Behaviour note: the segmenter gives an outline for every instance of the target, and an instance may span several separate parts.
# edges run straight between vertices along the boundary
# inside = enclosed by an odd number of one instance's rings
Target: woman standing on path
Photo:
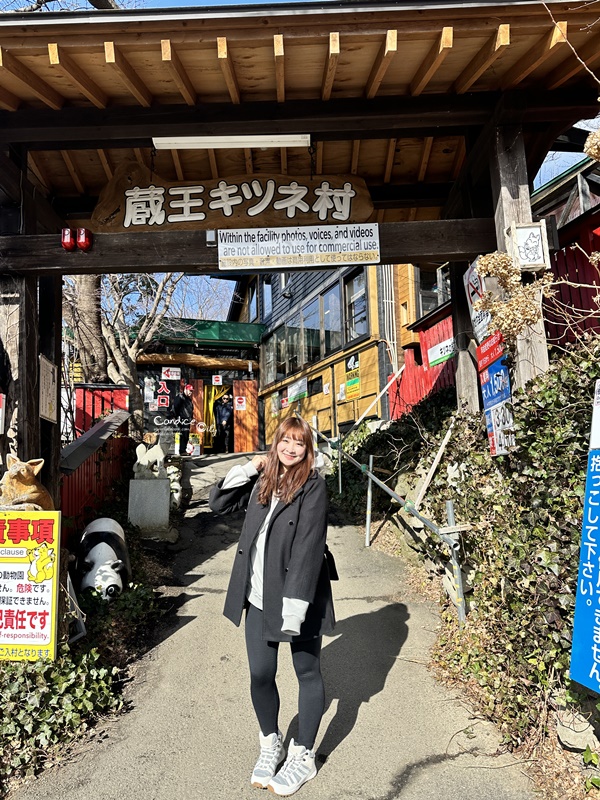
[[[320,667],[321,636],[332,631],[335,623],[328,565],[332,560],[326,546],[328,501],[324,479],[316,472],[311,430],[304,420],[290,417],[277,428],[270,452],[256,456],[244,466],[233,467],[224,479],[211,490],[210,508],[217,513],[227,513],[248,508],[231,576],[224,609],[224,615],[238,626],[245,608],[245,634],[251,681],[251,697],[260,727],[260,755],[251,777],[252,786],[267,788],[278,796],[289,796],[316,775],[314,743],[324,709],[324,690]],[[292,738],[284,765],[276,771],[284,756],[283,737],[278,727],[279,695],[275,680],[279,642],[290,642],[294,668],[299,684],[297,741]]]

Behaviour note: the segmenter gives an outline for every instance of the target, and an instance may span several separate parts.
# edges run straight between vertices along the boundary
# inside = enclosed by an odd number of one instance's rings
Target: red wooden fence
[[[430,367],[428,361],[428,350],[435,345],[453,338],[452,317],[448,316],[430,328],[419,332],[423,364],[418,364],[415,358],[415,351],[409,348],[404,351],[405,365],[404,370],[397,381],[392,384],[388,392],[391,419],[397,419],[410,411],[412,407],[430,394],[455,385],[455,357],[436,366]]]
[[[75,384],[75,423],[76,435],[80,435],[91,428],[98,420],[109,413],[119,410],[128,410],[129,404],[129,391],[127,386],[108,384]]]
[[[115,482],[129,467],[133,441],[127,436],[112,436],[73,472],[62,477],[61,488],[61,508],[63,524],[62,533],[62,545],[68,547],[70,540],[81,533],[86,524],[98,516],[96,512],[104,500],[109,496]]]
[[[599,303],[595,299],[600,293],[600,272],[591,265],[587,256],[580,247],[588,253],[600,250],[600,228],[594,227],[600,225],[600,213],[589,218],[586,225],[572,226],[572,235],[567,237],[567,246],[553,254],[551,258],[552,271],[556,279],[567,279],[570,284],[558,283],[555,287],[557,292],[554,298],[544,302],[545,327],[549,344],[564,344],[573,340],[586,331],[600,332],[600,320]],[[575,242],[581,246],[570,246]]]

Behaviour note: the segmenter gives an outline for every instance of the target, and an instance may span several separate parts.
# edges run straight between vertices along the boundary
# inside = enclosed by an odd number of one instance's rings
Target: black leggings
[[[275,679],[277,670],[277,662],[279,642],[266,641],[262,639],[262,611],[250,604],[246,614],[245,631],[246,643],[251,679],[251,697],[263,736],[278,731],[279,695]],[[321,637],[291,644],[292,659],[299,686],[298,715],[298,736],[296,742],[312,750],[323,713],[325,700],[323,681],[320,670]]]

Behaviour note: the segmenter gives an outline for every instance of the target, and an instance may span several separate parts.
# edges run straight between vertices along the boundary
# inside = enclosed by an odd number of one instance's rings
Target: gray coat
[[[335,623],[328,562],[325,557],[326,545],[328,501],[324,479],[315,472],[295,495],[291,503],[278,502],[271,517],[266,539],[263,582],[263,639],[270,641],[302,641],[332,632]],[[256,477],[241,487],[222,489],[223,479],[211,490],[209,503],[212,510],[222,515],[248,508],[236,553],[224,607],[224,615],[239,627],[246,601],[246,590],[249,576],[251,548],[268,513],[270,506],[260,504],[256,498]],[[283,597],[300,599],[309,602],[306,618],[297,637],[281,633]]]

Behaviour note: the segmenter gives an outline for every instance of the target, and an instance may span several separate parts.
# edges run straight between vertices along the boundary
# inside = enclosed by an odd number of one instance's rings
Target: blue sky
[[[586,158],[585,153],[568,153],[551,151],[546,158],[538,174],[534,180],[534,189],[536,189],[553,179],[580,161]],[[593,120],[584,120],[577,123],[576,127],[588,130],[596,130],[600,125],[600,115]]]

